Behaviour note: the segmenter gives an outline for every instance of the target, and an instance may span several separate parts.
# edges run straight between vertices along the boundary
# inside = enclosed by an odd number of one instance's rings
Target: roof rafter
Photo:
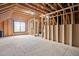
[[[57,9],[53,7],[53,6],[48,3],[48,6],[50,6],[52,10],[57,10]]]
[[[46,14],[44,13],[48,13],[40,9],[29,4],[24,4],[28,6],[29,6],[29,7],[34,9],[40,12]]]
[[[51,14],[59,12],[65,10],[75,7],[78,7],[79,5],[77,5],[79,4],[75,5],[62,9],[56,11],[43,15],[42,16],[48,15],[52,15]]]
[[[0,12],[2,9],[2,12],[4,8],[5,9],[15,6],[15,4],[13,4],[6,7],[2,8],[0,8]]]
[[[11,10],[13,10],[13,7],[11,7],[9,8],[4,10],[0,12],[0,14],[2,14]]]
[[[56,3],[58,4],[60,8],[64,8],[63,7],[60,3]]]
[[[42,5],[44,8],[45,9],[51,12],[51,11],[53,11],[48,8],[47,7],[44,3],[39,4]]]
[[[2,6],[8,3],[3,3],[1,4],[0,5],[1,6]]]
[[[70,5],[71,4],[67,3],[68,7],[70,7]]]
[[[40,5],[35,3],[35,4],[32,3],[31,5],[37,8],[42,10],[43,11],[48,12],[50,11],[44,8],[46,7],[40,6]]]

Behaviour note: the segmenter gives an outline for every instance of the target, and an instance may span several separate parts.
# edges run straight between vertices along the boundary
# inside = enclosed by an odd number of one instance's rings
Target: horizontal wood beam
[[[53,7],[53,6],[48,3],[48,7],[49,5],[52,10],[57,10],[57,9]]]
[[[8,9],[6,10],[5,10],[1,12],[0,13],[1,14],[6,13],[6,12],[11,10]]]
[[[54,13],[55,13],[65,10],[75,7],[78,7],[79,5],[75,5],[73,6],[72,6],[65,8],[58,10],[54,12],[49,13],[42,16],[50,15]]]
[[[70,7],[70,5],[71,4],[67,3],[68,7]]]
[[[61,4],[60,3],[56,3],[58,4],[60,8],[63,8]]]
[[[15,4],[13,4],[6,7],[2,8],[0,8],[0,11],[4,9],[5,9],[15,6]]]
[[[51,12],[52,11],[48,8],[47,7],[44,3],[39,4],[42,5],[44,9],[45,9]]]
[[[45,14],[48,12],[42,11],[44,10],[38,9],[38,8],[33,6],[29,4],[25,4],[28,6],[32,8]]]
[[[32,2],[32,6],[33,6],[45,12],[49,12],[50,10],[48,8],[47,9],[45,5],[44,7],[40,5],[35,3],[34,5]]]
[[[13,10],[13,12],[18,12],[25,15],[30,15],[26,13],[21,10]]]
[[[45,12],[41,12],[40,10],[37,10],[25,4],[19,4],[21,3],[17,4],[17,7],[22,8],[24,10],[30,9],[39,13],[45,14],[43,13]]]
[[[65,15],[70,14],[73,12],[67,12],[69,13],[64,13],[64,16]],[[61,15],[60,13],[60,15],[52,16],[50,18],[63,15],[62,13]],[[74,13],[79,12],[79,11],[74,11],[73,13]]]
[[[33,8],[31,8],[31,7],[26,5],[25,7],[23,4],[17,4],[18,7],[24,9],[25,10],[30,9],[35,11],[39,13],[45,14],[45,13],[39,10],[37,10]],[[29,9],[29,7],[30,7],[30,8]]]
[[[1,6],[2,6],[8,3],[3,3],[1,4],[0,5]]]

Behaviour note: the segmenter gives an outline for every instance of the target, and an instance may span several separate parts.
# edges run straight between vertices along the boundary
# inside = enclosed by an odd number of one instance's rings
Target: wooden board
[[[58,39],[59,42],[63,43],[64,37],[64,25],[59,25],[59,29],[58,34],[59,38]]]
[[[79,47],[79,24],[73,24],[73,32],[72,41],[72,45],[78,47]]]
[[[50,40],[54,41],[53,40],[53,25],[51,25],[50,28]]]
[[[70,45],[72,45],[72,24],[68,24],[66,25],[65,26],[65,38],[64,43]]]

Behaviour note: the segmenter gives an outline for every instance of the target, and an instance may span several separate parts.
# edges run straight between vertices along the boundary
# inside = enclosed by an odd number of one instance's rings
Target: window
[[[14,21],[14,32],[25,32],[25,22],[22,22]]]

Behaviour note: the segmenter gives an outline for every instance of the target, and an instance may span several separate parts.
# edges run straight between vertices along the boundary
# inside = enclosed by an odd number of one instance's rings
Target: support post
[[[58,25],[59,18],[58,17],[58,11],[57,14],[57,26],[56,31],[57,29],[56,34],[56,42],[58,42],[58,27],[59,23]]]
[[[71,27],[72,25],[71,30],[71,37],[69,41],[69,45],[72,46],[72,42],[73,38],[72,39],[73,35],[73,29],[74,19],[74,15],[73,10],[74,12],[74,6],[71,10],[71,25],[72,23]]]
[[[49,29],[50,31],[49,24],[50,24],[49,21],[50,21],[50,17],[48,17],[50,16],[46,17],[47,23],[47,38],[49,41],[49,34],[50,36]]]
[[[35,32],[36,32],[35,29],[36,28],[35,25],[35,17],[34,19],[34,37],[36,33]]]
[[[64,16],[64,9],[63,12],[63,32],[62,30],[63,34],[62,38],[63,38],[62,42],[64,45],[65,35],[65,30],[64,19],[65,21]]]
[[[43,15],[41,18],[41,35],[43,39],[44,35],[43,30],[44,32],[43,25],[44,27],[43,22]]]

